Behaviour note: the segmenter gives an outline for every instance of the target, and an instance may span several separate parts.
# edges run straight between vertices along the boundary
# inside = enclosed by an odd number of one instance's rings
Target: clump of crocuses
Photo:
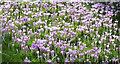
[[[114,5],[99,3],[91,3],[91,4],[88,2],[84,3],[78,2],[73,3],[65,2],[64,3],[56,2],[55,4],[51,3],[41,2],[30,2],[25,4],[24,2],[19,3],[17,2],[5,2],[4,4],[0,6],[1,12],[2,12],[0,17],[1,23],[1,35],[4,39],[6,35],[11,35],[12,40],[11,40],[13,45],[16,43],[20,45],[21,47],[22,52],[26,52],[26,57],[23,62],[30,62],[35,61],[35,59],[41,62],[83,62],[81,61],[90,62],[97,62],[101,61],[104,62],[108,62],[112,61],[113,62],[117,62],[120,60],[119,57],[120,54],[117,52],[120,52],[120,38],[119,33],[120,35],[120,30],[118,27],[118,21],[116,18],[114,19],[111,17],[115,17],[120,11],[115,9],[116,8],[117,8],[119,4]],[[30,52],[35,54],[32,56],[36,56],[34,58],[29,55]]]

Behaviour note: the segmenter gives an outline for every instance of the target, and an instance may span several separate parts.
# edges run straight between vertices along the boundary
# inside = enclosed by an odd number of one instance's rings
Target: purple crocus
[[[30,63],[32,61],[28,60],[28,58],[27,56],[24,61],[25,62]]]
[[[65,62],[69,62],[68,58],[67,60],[66,58]]]
[[[46,61],[49,63],[52,62],[50,59]]]

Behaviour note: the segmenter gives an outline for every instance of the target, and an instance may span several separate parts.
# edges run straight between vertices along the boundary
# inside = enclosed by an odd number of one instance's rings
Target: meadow
[[[108,63],[113,62],[120,63],[120,2],[71,2],[73,3],[67,2],[56,2],[52,3],[48,2],[0,2],[0,33],[1,38],[0,42],[3,44],[0,47],[2,47],[2,52],[1,50],[2,56],[2,62],[49,62],[82,62],[95,63],[104,62]]]

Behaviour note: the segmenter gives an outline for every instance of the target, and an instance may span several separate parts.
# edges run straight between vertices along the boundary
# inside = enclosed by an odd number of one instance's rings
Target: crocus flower
[[[46,61],[49,63],[52,61],[50,59]]]
[[[69,62],[68,58],[67,60],[66,58],[65,62]]]
[[[32,61],[28,60],[28,58],[27,56],[24,61],[25,62],[30,63]]]

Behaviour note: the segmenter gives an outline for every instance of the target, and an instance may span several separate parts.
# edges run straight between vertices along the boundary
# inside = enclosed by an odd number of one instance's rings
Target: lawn
[[[0,2],[0,26],[1,34],[0,32],[2,46],[1,44],[0,47],[2,47],[1,51],[2,55],[2,62],[82,62],[95,63],[95,62],[99,63],[104,62],[108,63],[113,62],[120,63],[120,9],[120,2],[112,2],[114,3],[108,2],[57,2],[53,3],[47,2]]]

